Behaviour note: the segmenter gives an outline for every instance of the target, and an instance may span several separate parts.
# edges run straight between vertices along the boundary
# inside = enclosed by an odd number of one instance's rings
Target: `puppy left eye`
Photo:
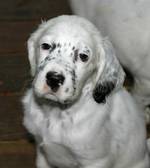
[[[80,54],[79,55],[79,56],[82,61],[83,62],[87,62],[89,58],[90,57],[86,54],[82,53]]]
[[[49,50],[51,47],[52,46],[47,43],[43,43],[41,46],[42,49],[45,50]]]

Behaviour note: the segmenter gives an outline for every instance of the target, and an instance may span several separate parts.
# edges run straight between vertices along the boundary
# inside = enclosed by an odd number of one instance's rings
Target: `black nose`
[[[61,84],[62,85],[63,85],[65,78],[62,74],[58,74],[57,72],[51,71],[47,73],[46,76],[46,81],[48,86],[55,92],[57,91]]]

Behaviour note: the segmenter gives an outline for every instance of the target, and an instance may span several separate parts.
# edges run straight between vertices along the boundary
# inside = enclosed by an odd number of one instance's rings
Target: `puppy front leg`
[[[37,168],[52,168],[48,163],[43,153],[39,147],[37,147],[37,153],[36,164]]]

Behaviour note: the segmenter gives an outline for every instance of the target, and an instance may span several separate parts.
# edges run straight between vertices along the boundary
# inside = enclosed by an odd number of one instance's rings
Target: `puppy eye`
[[[87,62],[89,58],[87,54],[82,53],[80,54],[79,55],[80,59],[84,62]]]
[[[42,49],[45,50],[49,50],[51,47],[52,46],[47,43],[43,43],[41,46]]]

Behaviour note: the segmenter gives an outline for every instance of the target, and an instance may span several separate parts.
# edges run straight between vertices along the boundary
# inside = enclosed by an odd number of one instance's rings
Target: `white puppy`
[[[115,48],[116,54],[120,61],[122,65],[130,71],[134,77],[135,81],[134,86],[132,92],[134,96],[138,101],[145,109],[147,111],[150,104],[150,44],[150,0],[70,0],[72,5],[73,10],[77,15],[83,16],[93,22],[101,31],[102,35],[109,37]],[[150,117],[150,110],[148,117]],[[149,120],[150,122],[150,118],[146,118]]]
[[[35,137],[37,144],[37,168],[44,168],[57,167],[62,168],[149,168],[149,159],[146,140],[145,125],[143,117],[136,105],[128,93],[123,87],[124,73],[116,57],[110,42],[102,37],[98,30],[88,21],[82,18],[75,16],[60,16],[41,24],[39,28],[32,34],[28,42],[28,51],[32,74],[34,77],[33,86],[26,94],[23,101],[25,110],[24,117],[24,125]]]

